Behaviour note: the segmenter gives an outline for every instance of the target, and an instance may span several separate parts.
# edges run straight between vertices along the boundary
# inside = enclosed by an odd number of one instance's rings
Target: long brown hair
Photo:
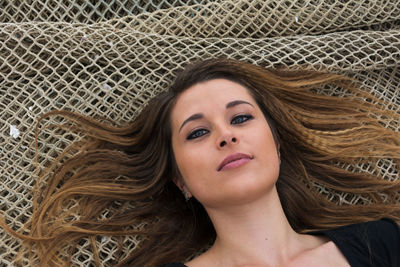
[[[34,251],[40,266],[60,266],[65,264],[83,238],[88,238],[92,244],[95,261],[100,265],[96,241],[98,236],[118,236],[135,235],[142,239],[129,256],[118,260],[117,266],[158,266],[164,263],[186,259],[213,242],[215,235],[213,227],[203,207],[194,199],[187,202],[172,180],[179,175],[171,146],[171,134],[170,115],[178,95],[194,84],[217,78],[225,78],[239,83],[247,88],[257,102],[267,119],[281,148],[281,170],[277,185],[279,196],[290,224],[298,232],[332,228],[347,224],[388,217],[400,222],[400,209],[399,200],[400,180],[389,181],[379,174],[378,169],[371,173],[352,171],[342,166],[364,163],[377,166],[379,160],[389,158],[398,164],[400,156],[400,134],[384,126],[388,120],[399,121],[400,114],[385,108],[385,103],[356,86],[355,82],[341,75],[310,71],[271,70],[243,62],[226,59],[210,59],[191,64],[178,74],[175,81],[169,90],[152,99],[134,121],[125,126],[116,126],[74,113],[66,111],[53,111],[44,115],[41,119],[56,115],[68,118],[71,123],[67,129],[86,133],[87,138],[71,146],[67,151],[79,151],[72,157],[63,159],[67,152],[63,153],[54,164],[41,173],[34,202],[33,216],[28,224],[29,234],[25,235],[13,232],[25,243],[22,255]],[[316,185],[340,192],[360,195],[369,201],[358,205],[338,205],[318,192]],[[343,97],[318,94],[318,90],[325,86],[333,86],[344,89]],[[12,232],[4,222],[0,220],[0,225]],[[47,181],[45,187],[40,187],[40,181]]]

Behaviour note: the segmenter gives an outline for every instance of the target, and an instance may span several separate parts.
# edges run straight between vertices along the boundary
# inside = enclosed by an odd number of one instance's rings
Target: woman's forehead
[[[255,101],[246,88],[240,84],[226,79],[215,79],[199,83],[198,83],[187,89],[179,95],[173,109],[173,115],[177,116],[178,115],[192,111],[198,108],[205,108],[215,106],[225,107],[227,103],[236,100],[244,100],[251,103],[255,103]]]

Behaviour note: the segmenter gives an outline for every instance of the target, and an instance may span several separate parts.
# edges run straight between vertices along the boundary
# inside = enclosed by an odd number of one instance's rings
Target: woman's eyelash
[[[187,138],[185,139],[189,140],[193,139],[198,138],[208,133],[208,130],[204,129],[197,129],[193,131],[187,136]]]
[[[234,117],[231,122],[231,124],[240,124],[245,122],[246,121],[250,120],[254,118],[252,115],[246,114],[242,114],[244,115],[239,115]]]
[[[243,115],[238,115],[234,117],[231,121],[231,124],[240,124],[245,122],[254,118],[252,115],[246,114],[241,114]],[[188,140],[190,140],[198,138],[208,133],[209,131],[203,128],[199,129],[197,129],[191,132],[186,138]]]

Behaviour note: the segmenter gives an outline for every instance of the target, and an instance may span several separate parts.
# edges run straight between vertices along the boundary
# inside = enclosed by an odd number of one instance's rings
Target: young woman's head
[[[95,237],[103,235],[140,235],[144,240],[132,252],[119,261],[120,266],[157,266],[166,262],[185,259],[214,240],[215,232],[206,212],[207,208],[223,207],[253,200],[276,188],[287,218],[293,228],[299,232],[332,227],[379,218],[385,216],[400,220],[400,209],[398,203],[399,182],[377,179],[378,174],[355,173],[339,166],[362,160],[374,164],[381,158],[392,158],[395,162],[399,162],[400,140],[398,133],[384,127],[376,118],[399,119],[399,114],[382,109],[379,104],[372,104],[376,99],[358,88],[347,78],[339,75],[308,71],[271,70],[243,62],[225,59],[210,59],[191,64],[179,73],[169,89],[152,100],[132,123],[124,127],[114,127],[77,114],[65,111],[50,112],[43,117],[61,114],[77,124],[70,129],[84,131],[90,138],[84,143],[77,143],[71,147],[81,152],[68,160],[60,161],[60,167],[45,173],[51,181],[34,200],[35,209],[29,227],[32,233],[27,237],[18,235],[29,244],[35,244],[41,266],[64,265],[58,253],[67,245],[70,254],[74,254],[74,245],[87,236],[97,252]],[[356,206],[340,206],[322,196],[315,188],[314,184],[349,194],[359,194],[370,201],[361,209]],[[318,89],[325,85],[342,87],[355,97],[336,97],[317,94]],[[27,246],[27,254],[32,250]],[[101,254],[96,261],[101,262]],[[186,202],[185,195],[191,199]]]
[[[242,73],[254,66],[228,60],[208,60],[191,65],[178,75],[168,94],[174,94],[173,103],[169,112],[170,134],[173,157],[172,163],[176,165],[174,181],[187,197],[193,196],[205,206],[233,205],[264,194],[274,186],[279,172],[278,139],[275,127],[264,106],[261,98],[248,82]]]
[[[207,208],[217,208],[221,206],[237,205],[251,201],[264,195],[273,189],[279,173],[279,161],[277,147],[267,121],[255,100],[245,87],[235,82],[224,79],[212,79],[192,86],[179,95],[171,112],[172,148],[180,175],[175,181],[186,194],[192,195]]]

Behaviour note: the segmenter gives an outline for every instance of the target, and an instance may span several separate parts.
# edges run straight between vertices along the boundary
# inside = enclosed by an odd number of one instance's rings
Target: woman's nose
[[[228,144],[228,142],[224,140],[218,145],[221,147],[222,147]],[[232,137],[231,142],[232,143],[236,143],[237,139],[234,137]]]
[[[217,146],[220,148],[222,148],[229,145],[236,144],[238,143],[238,139],[234,134],[230,133],[227,133],[219,137],[217,141]]]

